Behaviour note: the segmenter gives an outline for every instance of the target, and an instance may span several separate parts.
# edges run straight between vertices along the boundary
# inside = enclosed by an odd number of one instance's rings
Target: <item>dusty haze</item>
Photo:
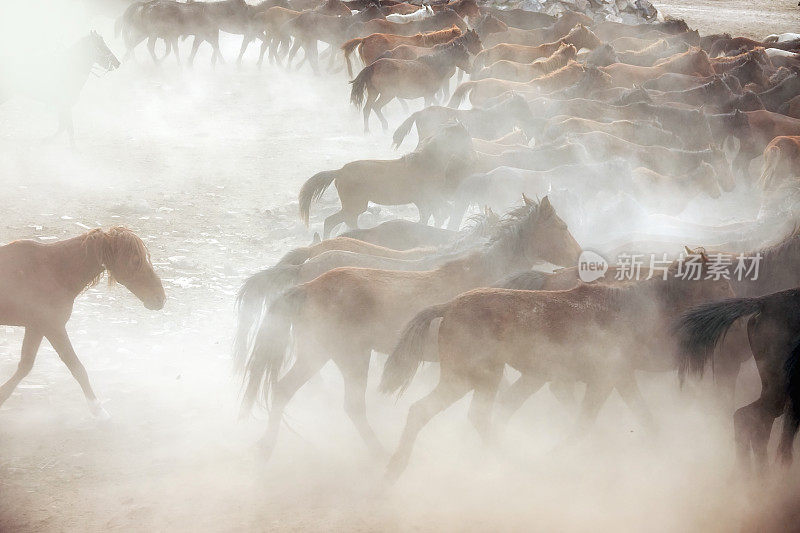
[[[311,231],[297,217],[297,189],[311,174],[357,159],[395,157],[389,132],[363,136],[360,115],[350,105],[345,73],[314,78],[307,69],[291,74],[271,66],[256,69],[257,46],[252,44],[241,69],[232,64],[241,38],[223,34],[222,50],[229,63],[211,70],[209,48],[204,44],[193,69],[176,67],[172,56],[160,68],[152,65],[143,47],[118,70],[89,80],[74,111],[78,149],[71,151],[65,139],[40,143],[56,126],[55,115],[37,102],[18,98],[0,106],[0,243],[25,237],[47,241],[74,236],[96,226],[127,225],[145,239],[168,294],[167,307],[151,313],[121,287],[97,286],[79,298],[67,329],[113,421],[101,427],[91,419],[78,386],[46,342],[32,372],[0,410],[0,531],[103,530],[366,530],[715,531],[780,529],[799,524],[797,466],[783,478],[744,483],[735,476],[730,415],[717,416],[706,396],[711,380],[679,390],[675,374],[639,374],[641,387],[661,429],[657,437],[645,435],[619,397],[612,394],[591,434],[575,447],[558,447],[574,421],[575,411],[558,403],[545,387],[519,410],[498,450],[485,450],[466,417],[467,397],[439,416],[421,434],[408,471],[395,487],[381,483],[386,458],[372,459],[342,410],[342,382],[331,364],[305,386],[287,408],[287,423],[270,462],[260,460],[255,443],[265,426],[265,412],[237,423],[239,384],[230,371],[234,295],[245,276],[272,264],[287,250],[307,243],[339,202],[330,192],[313,208]],[[95,27],[120,59],[125,49],[113,36],[113,21],[65,0],[0,8],[3,75],[24,69]],[[663,13],[683,16],[703,33],[722,30],[753,36],[797,29],[797,2],[760,2],[767,12],[751,11],[749,2],[657,2]],[[581,245],[597,248],[645,233],[681,245],[673,230],[644,215],[624,224],[611,223],[616,197],[587,216],[556,196],[553,202]],[[395,447],[410,403],[431,390],[439,369],[426,367],[400,402],[377,394],[376,386],[386,355],[374,353],[367,396],[368,415],[387,451]],[[716,203],[696,198],[680,217],[690,223],[721,224],[753,219],[759,201],[739,190]],[[0,380],[12,373],[18,361],[23,329],[0,326]],[[752,360],[740,375],[737,406],[753,400],[759,392]],[[415,218],[415,208],[374,208],[360,219],[363,226],[399,216]],[[405,116],[395,102],[386,113],[393,127]],[[715,244],[713,236],[696,234],[690,245]],[[763,238],[777,240],[783,228]]]

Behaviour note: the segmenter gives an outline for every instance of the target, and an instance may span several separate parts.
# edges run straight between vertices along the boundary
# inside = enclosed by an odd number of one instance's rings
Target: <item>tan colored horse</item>
[[[0,406],[8,398],[19,383],[31,370],[42,339],[46,337],[82,389],[93,415],[105,419],[109,418],[91,387],[87,373],[74,350],[66,330],[66,324],[72,314],[74,301],[84,290],[97,284],[106,271],[110,282],[115,281],[129,289],[150,310],[161,310],[167,299],[160,279],[154,271],[145,244],[131,231],[120,226],[106,230],[95,229],[75,238],[48,244],[25,240],[15,241],[0,248],[0,324],[25,327],[21,358],[15,374],[0,387]]]
[[[488,78],[480,80],[463,82],[457,87],[448,103],[449,107],[457,108],[465,97],[469,94],[471,105],[481,107],[486,101],[509,92],[515,92],[530,98],[551,93],[570,86],[580,81],[587,68],[575,61],[570,61],[563,67],[555,71],[526,82],[517,82]]]
[[[543,58],[530,63],[523,64],[504,60],[500,60],[473,74],[472,79],[494,78],[520,82],[527,82],[552,72],[567,65],[570,60],[575,60],[577,53],[576,47],[572,45],[562,44],[560,48],[547,58]]]
[[[466,290],[485,285],[511,271],[528,268],[538,259],[558,264],[572,264],[581,250],[546,198],[539,204],[529,203],[510,214],[497,236],[486,248],[427,272],[405,272],[347,268],[336,269],[287,292],[273,303],[256,338],[253,351],[247,363],[246,388],[242,407],[243,413],[249,412],[261,390],[271,398],[268,428],[263,442],[267,454],[273,450],[285,407],[297,390],[329,360],[333,360],[342,372],[345,383],[345,409],[371,451],[378,454],[383,450],[367,420],[364,398],[367,381],[367,371],[372,350],[389,352],[403,325],[421,308],[447,300]],[[286,361],[290,330],[294,341],[294,363],[285,375],[280,374]]]
[[[714,70],[705,51],[698,48],[694,48],[685,52],[659,61],[650,67],[630,65],[622,63],[615,63],[605,67],[600,67],[601,71],[611,76],[612,86],[632,88],[636,84],[641,84],[669,72],[699,76],[710,76],[714,74]]]
[[[461,124],[442,128],[438,134],[431,137],[416,151],[394,160],[360,160],[349,163],[338,170],[321,172],[311,177],[302,186],[299,195],[299,207],[301,219],[308,225],[310,205],[313,200],[319,198],[328,186],[335,184],[342,206],[341,210],[325,219],[322,237],[327,238],[335,227],[344,222],[351,228],[358,228],[358,216],[365,211],[370,201],[383,205],[401,205],[412,203],[419,209],[421,222],[426,223],[446,195],[445,171],[449,166],[467,164],[474,156],[471,137],[466,129]]]
[[[585,382],[587,386],[574,436],[587,430],[612,391],[616,389],[645,427],[652,427],[652,418],[636,382],[635,370],[663,371],[675,367],[671,322],[684,310],[694,305],[734,295],[728,282],[707,280],[695,281],[679,279],[673,269],[665,281],[661,277],[622,286],[583,285],[568,291],[522,291],[502,289],[478,289],[468,292],[449,302],[422,310],[410,321],[386,364],[380,388],[385,393],[404,391],[423,360],[421,346],[432,321],[442,317],[438,339],[441,368],[439,383],[431,393],[411,406],[400,443],[387,468],[387,477],[393,481],[405,470],[417,435],[430,419],[469,392],[474,391],[469,418],[487,444],[494,440],[490,419],[504,369],[507,364],[523,374],[498,400],[506,414],[515,410],[547,381],[562,378]]]

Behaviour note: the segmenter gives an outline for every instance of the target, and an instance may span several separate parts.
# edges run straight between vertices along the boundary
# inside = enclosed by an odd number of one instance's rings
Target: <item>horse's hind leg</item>
[[[385,132],[388,128],[388,121],[384,116],[381,109],[395,97],[389,96],[385,94],[381,93],[379,97],[372,107],[380,121],[383,129]]]
[[[451,372],[444,371],[438,384],[433,391],[410,407],[406,423],[398,447],[387,466],[386,477],[388,481],[393,482],[398,478],[407,467],[416,438],[423,427],[436,415],[463,397],[472,387],[465,379]]]
[[[17,386],[28,374],[32,368],[40,345],[42,340],[42,335],[31,328],[26,328],[22,344],[21,357],[17,369],[10,379],[5,382],[0,388],[0,407],[8,398]]]
[[[343,375],[345,391],[344,409],[372,454],[377,457],[385,456],[385,450],[379,441],[367,418],[365,398],[369,365],[371,350],[358,350],[334,358],[334,361]]]
[[[196,55],[199,49],[199,47],[202,41],[196,34],[193,40],[192,48],[189,55],[188,64],[190,67],[192,66]]]
[[[236,61],[237,65],[241,67],[243,57],[250,43],[254,39],[251,35],[246,33],[243,36],[239,54]]]
[[[503,364],[491,369],[481,369],[480,378],[472,378],[476,384],[468,415],[470,421],[478,432],[486,446],[494,443],[494,436],[491,430],[491,415],[497,394],[498,386],[503,374]]]
[[[315,374],[323,367],[327,359],[305,351],[300,347],[297,351],[297,357],[291,368],[274,386],[272,392],[272,402],[270,408],[267,430],[259,443],[267,459],[272,454],[277,438],[285,407],[299,389]]]
[[[601,408],[614,388],[614,384],[604,378],[591,380],[587,384],[579,415],[573,433],[570,438],[574,440],[582,436],[595,422]]]
[[[92,388],[85,368],[80,361],[76,354],[65,329],[61,328],[58,330],[47,334],[46,337],[76,380],[80,385],[85,397],[89,404],[90,410],[94,416],[102,420],[106,420],[110,417],[98,400]]]
[[[373,90],[372,91],[368,85],[367,90],[367,96],[364,105],[363,110],[364,132],[369,134],[369,120],[370,112],[372,111],[373,105],[377,98],[377,96]]]
[[[159,64],[160,62],[155,52],[155,47],[157,38],[153,35],[149,35],[147,42],[147,47],[152,59],[155,64]]]
[[[541,377],[527,374],[522,374],[509,388],[500,393],[498,400],[498,417],[497,415],[498,426],[502,427],[506,426],[511,417],[520,409],[524,402],[539,390],[544,385],[545,381]]]
[[[176,57],[177,64],[180,66],[181,65],[181,61],[179,48],[178,43],[178,39],[173,37],[174,38],[170,39],[169,44],[172,50],[173,50]]]
[[[644,428],[651,432],[655,432],[656,428],[653,416],[643,397],[636,381],[635,376],[632,371],[625,373],[624,377],[617,382],[616,388],[625,403],[637,417]]]

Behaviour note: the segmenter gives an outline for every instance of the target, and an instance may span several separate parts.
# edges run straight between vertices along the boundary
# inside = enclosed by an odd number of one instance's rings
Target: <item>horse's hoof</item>
[[[95,419],[99,422],[107,422],[111,420],[111,415],[106,411],[102,405],[101,401],[99,399],[95,399],[89,403],[90,412]]]

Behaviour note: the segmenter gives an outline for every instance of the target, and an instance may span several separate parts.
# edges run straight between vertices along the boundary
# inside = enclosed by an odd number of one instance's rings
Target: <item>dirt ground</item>
[[[194,68],[177,68],[171,58],[158,68],[145,59],[145,51],[113,73],[90,79],[74,112],[79,146],[72,151],[63,140],[40,142],[55,126],[54,116],[34,101],[15,100],[0,106],[0,243],[26,237],[44,242],[74,236],[93,226],[127,225],[144,238],[170,298],[163,312],[150,312],[121,287],[95,286],[78,299],[68,329],[76,349],[113,418],[103,425],[91,419],[79,389],[48,344],[41,348],[34,370],[0,410],[0,531],[248,531],[252,530],[431,531],[537,530],[714,531],[781,529],[797,522],[797,467],[786,477],[746,483],[733,472],[730,418],[712,416],[703,401],[703,384],[680,393],[674,376],[641,376],[642,386],[662,429],[657,438],[643,434],[618,397],[611,397],[590,437],[571,448],[557,446],[569,429],[575,411],[556,402],[545,388],[525,405],[496,449],[485,449],[467,421],[465,400],[435,419],[420,437],[408,474],[391,488],[381,482],[386,457],[370,458],[342,409],[341,377],[329,366],[303,388],[288,409],[287,421],[272,459],[265,462],[254,445],[265,425],[264,411],[237,422],[239,383],[230,371],[234,295],[244,277],[275,262],[287,249],[307,243],[337,202],[331,194],[312,209],[312,229],[304,228],[297,215],[296,191],[308,176],[358,158],[395,157],[388,133],[362,134],[360,116],[351,106],[344,72],[316,79],[308,72],[289,73],[272,66],[257,70],[253,46],[240,69],[230,63],[211,70],[205,48]],[[677,1],[657,4],[665,13],[682,17],[701,29],[755,35],[796,29],[797,9],[792,1],[760,4]],[[402,400],[382,397],[374,390],[386,355],[374,354],[367,400],[370,419],[388,451],[396,444],[409,404],[431,388],[437,369],[426,367]],[[21,329],[0,326],[0,380],[15,370],[22,337]],[[412,209],[373,209],[361,218],[362,225],[416,213]],[[758,393],[752,367],[741,377],[740,405]],[[223,38],[223,54],[234,58],[239,38]],[[96,18],[92,24],[111,37],[111,20]],[[403,115],[398,106],[387,115],[394,125]],[[108,41],[121,56],[121,42]]]

